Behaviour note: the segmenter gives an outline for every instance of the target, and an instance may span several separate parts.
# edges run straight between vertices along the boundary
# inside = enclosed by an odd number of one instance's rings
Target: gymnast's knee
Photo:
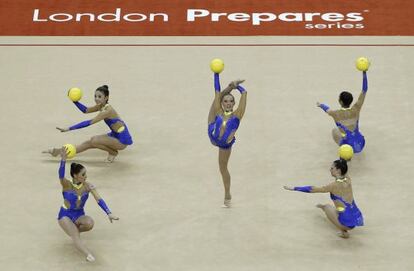
[[[220,171],[222,175],[227,174],[229,175],[229,173],[227,165],[224,165],[220,163],[219,168]]]
[[[94,226],[94,222],[93,219],[90,218],[86,220],[87,221],[82,222],[82,228],[87,231],[91,230]]]
[[[89,222],[85,224],[85,228],[88,230],[92,230],[94,226],[94,222],[92,221],[90,222]]]
[[[88,142],[92,145],[90,146],[96,147],[97,144],[98,146],[98,141],[97,136],[93,136],[93,138],[92,136]]]

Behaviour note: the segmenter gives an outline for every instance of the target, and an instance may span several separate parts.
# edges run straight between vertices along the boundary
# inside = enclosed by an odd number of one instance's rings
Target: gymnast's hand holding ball
[[[64,146],[62,146],[61,150],[60,148],[60,153],[61,159],[65,161],[67,160],[68,152],[67,148]]]
[[[83,95],[82,90],[76,87],[75,87],[68,90],[68,97],[72,102],[76,102],[80,101]],[[61,132],[66,132],[70,130],[69,128],[63,128],[57,127],[55,128]]]

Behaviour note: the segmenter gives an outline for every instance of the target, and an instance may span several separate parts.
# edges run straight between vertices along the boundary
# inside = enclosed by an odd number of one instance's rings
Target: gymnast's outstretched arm
[[[77,101],[78,102],[73,102],[76,107],[82,112],[86,114],[86,113],[90,113],[99,111],[100,109],[100,105],[97,104],[97,105],[90,107],[88,107],[81,103]]]
[[[317,107],[319,107],[323,110],[329,115],[332,116],[334,115],[334,111],[330,109],[331,108],[327,105],[322,103],[322,104],[318,102],[316,103]]]
[[[363,71],[363,77],[362,90],[357,101],[354,105],[353,108],[355,108],[359,110],[361,109],[364,102],[365,98],[368,88],[368,82],[367,75],[366,71]]]
[[[220,103],[221,97],[222,96],[221,89],[220,78],[218,73],[214,73],[214,83],[215,95],[213,105],[214,103],[214,113],[216,114],[220,111],[221,107]]]
[[[322,187],[312,186],[300,186],[294,187],[284,186],[284,189],[291,191],[297,191],[307,193],[328,193],[328,192],[332,193],[334,185],[334,183],[331,183],[327,185]]]
[[[102,198],[98,193],[94,185],[90,183],[87,183],[88,186],[90,191],[94,197],[96,201],[103,211],[107,214],[109,219],[112,224],[113,220],[119,220],[119,218],[114,215],[113,215],[111,211]]]
[[[106,118],[108,118],[111,112],[112,111],[108,108],[102,111],[94,118],[90,120],[86,120],[71,126],[68,128],[63,128],[55,127],[62,132],[66,132],[72,130],[80,129],[86,127],[87,127],[100,121]]]
[[[61,159],[61,160],[58,172],[59,179],[61,183],[62,187],[66,187],[67,186],[69,181],[65,178],[65,167],[67,156],[67,151],[66,147],[62,147],[60,151]]]
[[[220,84],[219,75],[220,74],[216,73],[214,75],[214,80],[215,96],[212,104],[209,111],[208,120],[208,124],[209,124],[214,121],[215,118],[220,109],[220,94],[221,88]]]

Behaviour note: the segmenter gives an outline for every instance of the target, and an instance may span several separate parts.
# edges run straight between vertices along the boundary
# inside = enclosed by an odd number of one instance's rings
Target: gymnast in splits
[[[96,260],[80,238],[80,233],[83,232],[90,231],[94,225],[93,219],[84,213],[84,206],[91,192],[98,204],[103,210],[107,214],[108,218],[111,223],[119,218],[113,215],[103,199],[101,198],[93,184],[86,182],[87,177],[85,168],[81,164],[71,163],[70,173],[72,180],[65,179],[65,166],[67,154],[67,149],[63,146],[60,150],[61,160],[60,166],[58,172],[60,182],[62,186],[62,191],[64,202],[58,215],[58,223],[65,232],[65,233],[71,237],[77,249],[85,255],[87,261],[92,261]]]
[[[346,91],[341,92],[339,98],[339,102],[342,108],[338,110],[332,110],[327,105],[317,102],[317,106],[324,110],[327,114],[333,118],[337,126],[337,128],[332,129],[332,136],[335,142],[339,145],[347,144],[352,146],[355,153],[359,153],[363,150],[365,143],[364,136],[360,133],[359,128],[359,119],[360,111],[364,102],[368,87],[367,73],[364,70],[363,75],[362,91],[356,103],[351,107],[351,104],[353,100],[352,94]]]
[[[283,186],[286,190],[303,192],[308,193],[329,193],[334,205],[326,204],[319,204],[315,206],[323,210],[328,219],[340,230],[339,236],[343,238],[349,238],[349,230],[350,230],[357,226],[363,226],[363,217],[354,200],[352,188],[351,178],[346,175],[348,169],[346,160],[335,160],[330,169],[331,175],[336,179],[331,183],[322,187],[311,186],[293,187]]]
[[[224,200],[224,204],[222,207],[227,208],[231,207],[231,195],[230,191],[231,179],[228,169],[228,163],[231,152],[231,148],[235,141],[235,133],[245,112],[247,95],[246,90],[239,84],[245,81],[243,80],[239,80],[231,82],[228,87],[221,92],[220,82],[218,73],[214,73],[215,96],[208,115],[208,133],[211,143],[219,148],[219,168],[221,173],[225,191]],[[241,94],[241,96],[238,108],[234,112],[235,99],[231,92],[234,89],[238,89]]]
[[[100,111],[99,113],[95,118],[81,122],[67,128],[61,128],[57,127],[57,129],[63,132],[79,129],[89,126],[103,120],[107,124],[111,131],[107,134],[93,136],[90,140],[86,141],[79,145],[76,145],[76,154],[92,148],[97,148],[108,152],[107,162],[113,162],[119,151],[124,149],[133,143],[131,136],[125,123],[119,116],[112,106],[108,105],[109,93],[108,85],[104,85],[97,88],[95,92],[95,98],[96,106],[88,107],[79,102],[73,102],[79,110],[86,114]],[[43,152],[44,153],[49,153],[53,156],[57,156],[59,153],[59,148],[54,148]]]

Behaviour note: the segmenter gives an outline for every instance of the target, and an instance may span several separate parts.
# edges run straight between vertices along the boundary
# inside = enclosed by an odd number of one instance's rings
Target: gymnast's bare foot
[[[224,202],[222,206],[222,208],[231,208],[231,201],[232,197],[231,195],[227,195],[224,200]]]
[[[225,199],[223,205],[220,207],[225,208],[231,208],[231,199]]]
[[[47,150],[41,152],[43,153],[48,153],[52,155],[54,157],[58,156],[60,152],[60,149],[56,148],[54,148]]]
[[[87,261],[90,262],[94,262],[95,260],[94,256],[92,254],[88,254],[86,258]]]
[[[316,207],[322,209],[327,205],[324,204],[317,204]]]
[[[349,238],[350,235],[349,235],[348,231],[340,231],[342,232],[338,232],[338,236],[345,239]]]
[[[113,162],[118,154],[118,151],[116,151],[112,153],[108,153],[108,158],[107,156],[106,162],[111,163]]]

